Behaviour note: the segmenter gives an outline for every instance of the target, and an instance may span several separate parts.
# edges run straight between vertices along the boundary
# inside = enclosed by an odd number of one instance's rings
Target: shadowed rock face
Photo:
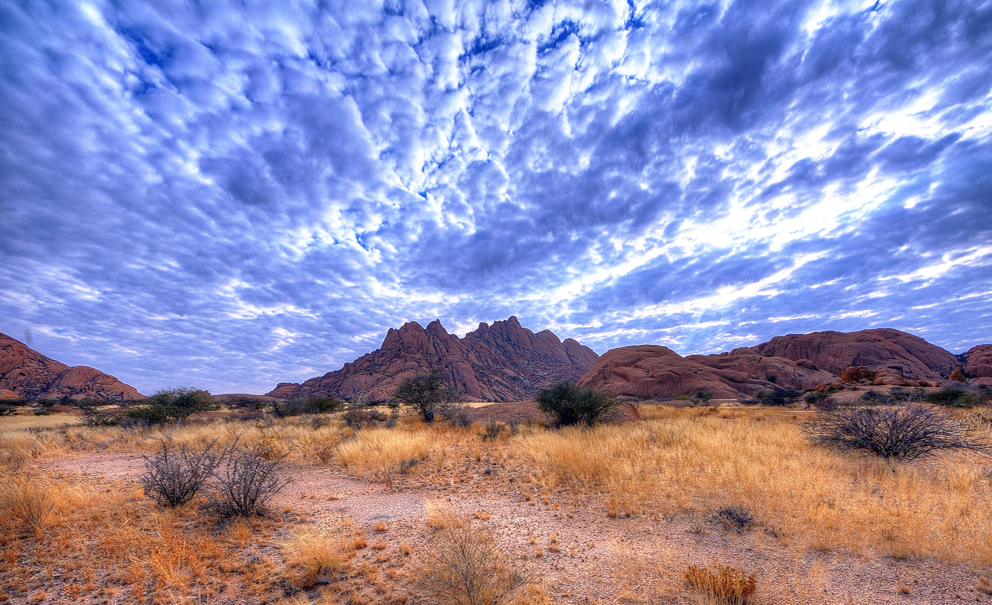
[[[823,370],[839,375],[847,368],[860,366],[877,371],[884,370],[894,378],[901,378],[911,381],[939,381],[948,377],[960,364],[953,354],[916,336],[893,329],[873,329],[849,333],[828,331],[778,337],[752,348],[764,356],[785,358],[797,361],[803,359],[808,360]]]
[[[966,361],[964,368],[964,374],[970,377],[985,378],[992,377],[992,345],[987,344],[974,347],[965,353]]]
[[[43,355],[7,335],[0,333],[0,391],[6,391],[24,399],[55,399],[67,396],[74,398],[91,398],[112,401],[122,401],[142,399],[142,395],[129,385],[122,383],[114,377],[87,366],[70,367]]]
[[[412,321],[397,329],[389,329],[380,348],[347,364],[341,369],[306,381],[301,385],[281,383],[267,395],[284,398],[299,395],[332,395],[355,401],[379,401],[389,399],[403,379],[438,368],[449,386],[468,398],[477,400],[514,401],[531,397],[541,388],[556,381],[566,379],[576,380],[593,365],[598,357],[595,352],[571,339],[560,341],[556,335],[547,330],[537,333],[522,327],[515,316],[503,321],[498,321],[490,325],[483,323],[463,338],[450,335],[437,319],[424,328]]]

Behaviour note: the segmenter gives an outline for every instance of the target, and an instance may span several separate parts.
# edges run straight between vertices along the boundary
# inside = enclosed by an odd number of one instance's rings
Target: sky
[[[65,363],[96,366],[145,392],[185,384],[222,392],[266,392],[278,383],[320,375],[378,347],[388,327],[438,318],[454,334],[515,314],[524,326],[577,339],[600,353],[617,346],[653,342],[686,354],[724,351],[789,333],[890,327],[908,331],[957,353],[992,339],[992,1],[731,1],[715,2],[442,0],[226,2],[219,0],[78,2],[0,2],[0,330]]]

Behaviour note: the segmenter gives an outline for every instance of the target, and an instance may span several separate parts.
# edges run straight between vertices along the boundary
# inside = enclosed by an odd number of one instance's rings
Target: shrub
[[[279,418],[306,414],[317,414],[335,412],[339,410],[343,407],[343,402],[337,399],[330,397],[300,397],[298,398],[293,398],[281,403],[277,401],[272,404],[274,414]]]
[[[802,396],[802,393],[793,389],[776,389],[769,392],[761,391],[756,394],[756,398],[763,404],[767,406],[787,406],[792,404]]]
[[[0,484],[0,509],[7,515],[18,521],[21,526],[37,532],[43,529],[54,510],[55,506],[51,487],[48,483],[27,477],[7,477]]]
[[[208,391],[189,387],[177,387],[157,391],[150,399],[151,404],[163,407],[171,418],[183,419],[196,412],[217,409]]]
[[[470,426],[472,423],[472,418],[470,413],[466,406],[456,402],[444,402],[437,405],[435,411],[442,419],[450,423],[463,428]]]
[[[729,506],[716,510],[713,517],[718,521],[727,526],[741,532],[755,524],[755,520],[747,508],[734,506]]]
[[[704,403],[708,402],[714,396],[713,392],[704,389],[700,389],[695,393],[695,398]]]
[[[386,417],[380,410],[363,408],[360,404],[351,406],[344,414],[343,418],[347,426],[354,429],[360,429],[368,426],[372,426],[387,419]]]
[[[421,415],[425,422],[434,422],[435,408],[440,404],[451,402],[457,399],[456,394],[446,386],[440,373],[437,369],[433,369],[427,374],[421,374],[405,379],[397,389],[394,395],[397,399],[414,407]]]
[[[12,414],[16,410],[15,406],[5,403],[0,403],[0,416],[4,416]]]
[[[941,410],[920,404],[908,404],[882,407],[854,407],[827,412],[806,426],[807,433],[815,443],[868,453],[887,459],[906,462],[944,450],[969,450],[988,453],[989,448],[979,440],[968,436],[966,427]]]
[[[468,521],[455,516],[449,511],[435,511],[433,546],[418,571],[423,588],[434,598],[432,602],[451,603],[461,605],[494,605],[505,601],[511,592],[523,583],[523,578],[514,570],[510,561],[499,548],[495,540],[489,533],[471,526]]]
[[[163,424],[171,420],[183,420],[195,412],[212,410],[217,408],[208,391],[186,387],[177,387],[157,391],[153,396],[128,411],[127,418],[146,425]]]
[[[690,565],[684,574],[685,580],[689,587],[702,591],[710,598],[729,605],[747,605],[752,603],[757,589],[757,579],[754,573],[748,574],[741,570],[727,566],[718,566],[713,570]]]
[[[557,427],[581,423],[591,427],[598,420],[616,409],[619,404],[617,399],[606,394],[597,392],[589,388],[580,386],[570,381],[562,381],[542,390],[535,396],[540,410],[553,416]]]
[[[980,385],[977,389],[960,382],[946,382],[939,391],[926,393],[922,398],[929,402],[957,407],[969,408],[988,403],[992,398],[992,391],[985,385]]]
[[[218,485],[211,504],[212,508],[221,515],[229,517],[235,516],[250,517],[259,514],[271,498],[284,488],[290,481],[281,479],[277,473],[280,464],[287,454],[270,460],[271,450],[263,444],[251,447],[242,446],[236,440],[224,452],[225,463],[221,472],[214,471],[213,475],[217,480]]]
[[[99,410],[93,407],[88,407],[83,409],[84,415],[83,424],[88,427],[101,427],[118,426],[128,417],[127,413],[119,409],[103,410]]]
[[[186,444],[177,447],[170,439],[164,439],[158,452],[152,457],[145,457],[145,473],[138,479],[146,493],[161,505],[167,507],[175,507],[187,503],[200,493],[206,482],[215,470],[219,462],[219,457],[212,452],[216,439],[203,448],[198,450]]]

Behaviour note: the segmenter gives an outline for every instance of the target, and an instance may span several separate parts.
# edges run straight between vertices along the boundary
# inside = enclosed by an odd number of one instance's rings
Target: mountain
[[[137,390],[114,377],[87,366],[69,366],[47,357],[9,336],[0,332],[0,398],[55,399],[65,396],[76,398],[90,398],[114,401],[134,400],[144,398]]]
[[[955,355],[914,335],[892,329],[872,329],[848,333],[829,331],[776,337],[765,343],[715,355],[692,355],[683,357],[663,346],[645,345],[612,349],[601,356],[592,369],[582,377],[579,384],[624,395],[646,398],[693,395],[700,390],[710,391],[717,397],[734,398],[776,388],[809,389],[825,383],[860,382],[864,384],[913,386],[934,384],[948,379],[956,369],[960,375],[962,364]],[[964,375],[975,377],[992,376],[992,345],[981,345],[965,354]]]
[[[561,340],[548,329],[537,333],[522,327],[515,316],[504,321],[497,321],[490,325],[483,323],[462,338],[449,334],[437,319],[424,328],[416,322],[408,322],[398,329],[389,329],[380,348],[320,377],[312,378],[302,384],[282,383],[266,395],[283,398],[302,395],[331,395],[354,401],[379,401],[389,399],[404,378],[438,369],[449,386],[470,400],[514,401],[533,397],[540,388],[563,379],[578,380],[599,358],[594,351],[571,339]]]

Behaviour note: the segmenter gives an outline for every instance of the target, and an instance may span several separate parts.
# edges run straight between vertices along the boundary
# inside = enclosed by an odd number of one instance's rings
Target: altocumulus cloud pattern
[[[17,337],[30,329],[35,347],[65,362],[98,366],[147,392],[174,383],[255,392],[324,372],[376,347],[387,327],[439,317],[455,333],[515,313],[527,327],[551,329],[603,351],[612,346],[652,342],[686,353],[717,351],[790,332],[887,326],[909,330],[956,352],[992,338],[992,3],[975,1],[783,2],[458,2],[451,0],[230,3],[217,1],[123,2],[3,2],[0,13],[0,330]]]

